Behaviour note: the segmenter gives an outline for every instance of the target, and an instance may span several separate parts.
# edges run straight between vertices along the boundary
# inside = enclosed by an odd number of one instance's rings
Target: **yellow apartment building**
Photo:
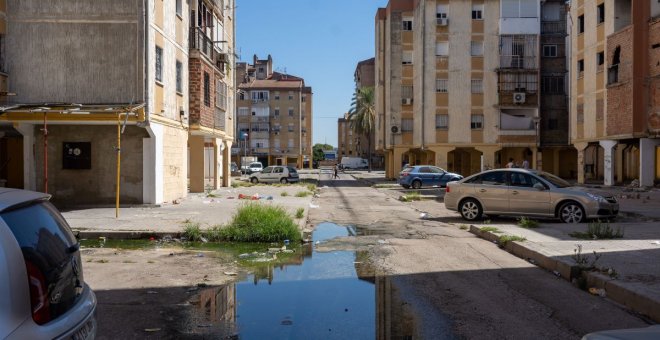
[[[660,179],[660,37],[660,3],[655,1],[607,0],[573,0],[570,10],[571,21],[571,99],[570,104],[571,140],[578,152],[578,179],[580,183],[594,181],[608,185],[639,179],[640,185],[651,186]]]
[[[252,65],[242,61],[236,64],[236,80],[238,90],[236,124],[237,143],[231,153],[238,165],[243,157],[254,157],[265,165],[288,165],[300,168],[312,166],[312,133],[313,97],[312,88],[305,85],[304,79],[284,72],[273,71],[273,60],[270,55],[265,59],[258,59],[255,54]]]

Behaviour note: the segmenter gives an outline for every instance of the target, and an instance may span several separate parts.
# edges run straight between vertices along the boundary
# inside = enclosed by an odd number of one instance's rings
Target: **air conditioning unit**
[[[391,132],[394,134],[396,134],[400,132],[400,130],[398,126],[392,126],[391,128]]]
[[[405,105],[411,105],[413,101],[413,99],[411,98],[403,98],[402,100],[402,104]]]
[[[513,95],[513,103],[516,104],[521,104],[525,103],[526,97],[526,93],[524,92],[514,92]]]
[[[276,134],[274,135],[279,135],[280,132],[278,131],[273,132]]]
[[[437,24],[440,26],[447,26],[448,24],[448,18],[437,18]]]

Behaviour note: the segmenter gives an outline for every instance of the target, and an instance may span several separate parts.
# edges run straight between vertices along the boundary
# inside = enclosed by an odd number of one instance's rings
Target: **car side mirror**
[[[543,184],[539,183],[535,183],[533,186],[533,188],[537,189],[537,190],[541,191],[545,190],[545,186]]]

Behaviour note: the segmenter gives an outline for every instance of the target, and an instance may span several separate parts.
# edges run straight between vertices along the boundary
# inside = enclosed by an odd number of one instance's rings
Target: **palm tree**
[[[368,168],[371,173],[371,137],[375,124],[374,87],[360,87],[362,88],[357,88],[353,96],[348,116],[350,127],[357,135],[366,135],[368,142]]]

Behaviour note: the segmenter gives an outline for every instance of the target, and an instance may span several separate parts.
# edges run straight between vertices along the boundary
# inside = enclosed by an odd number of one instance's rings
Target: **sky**
[[[349,109],[355,85],[353,76],[357,63],[362,60],[374,57],[375,45],[374,22],[377,8],[387,6],[387,0],[236,0],[236,48],[242,60],[251,63],[254,53],[261,59],[265,59],[269,53],[272,57],[274,70],[305,78],[305,86],[311,86],[313,93],[313,144],[324,143],[337,147],[337,119],[343,116]]]

